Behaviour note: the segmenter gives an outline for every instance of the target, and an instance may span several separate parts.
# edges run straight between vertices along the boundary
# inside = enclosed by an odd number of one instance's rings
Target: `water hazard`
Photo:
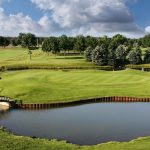
[[[5,112],[0,112],[0,126],[8,127],[7,129],[18,135],[37,137],[44,138],[52,139],[65,140],[75,144],[86,145],[92,145],[105,142],[112,141],[128,141],[138,137],[146,136],[150,136],[150,103],[98,103],[96,104],[88,104],[80,106],[71,107],[55,109],[41,110],[12,110]]]

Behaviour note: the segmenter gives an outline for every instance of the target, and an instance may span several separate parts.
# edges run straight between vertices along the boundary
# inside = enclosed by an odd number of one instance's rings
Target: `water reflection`
[[[4,109],[0,108],[0,120],[4,119],[9,118],[10,113],[9,109]]]

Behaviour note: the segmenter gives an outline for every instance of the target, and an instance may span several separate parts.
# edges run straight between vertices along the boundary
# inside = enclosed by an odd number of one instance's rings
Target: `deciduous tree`
[[[104,47],[106,46],[102,44],[101,46],[97,46],[92,52],[92,60],[95,64],[100,65],[107,65],[108,59],[108,51],[106,47]]]

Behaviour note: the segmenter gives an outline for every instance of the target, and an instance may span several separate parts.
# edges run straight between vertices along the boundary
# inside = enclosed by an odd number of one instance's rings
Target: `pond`
[[[62,108],[55,109],[41,110],[11,110],[7,112],[0,112],[0,126],[4,126],[15,134],[19,135],[36,137],[52,139],[65,140],[75,144],[86,145],[92,145],[105,142],[112,141],[128,141],[138,137],[150,136],[150,103],[97,103],[95,104],[88,104],[79,106]]]

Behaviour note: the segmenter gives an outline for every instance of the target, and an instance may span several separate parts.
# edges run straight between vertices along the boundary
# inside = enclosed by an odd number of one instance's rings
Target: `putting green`
[[[150,73],[132,70],[120,71],[113,72],[101,71],[87,70],[89,71],[74,70],[76,71],[70,70],[59,71],[45,70],[26,70],[22,71],[16,71],[6,72],[1,74],[2,79],[0,81],[0,95],[8,96],[13,98],[20,99],[27,103],[33,103],[56,102],[60,102],[77,100],[96,97],[107,96],[123,96],[146,97],[150,97]]]

